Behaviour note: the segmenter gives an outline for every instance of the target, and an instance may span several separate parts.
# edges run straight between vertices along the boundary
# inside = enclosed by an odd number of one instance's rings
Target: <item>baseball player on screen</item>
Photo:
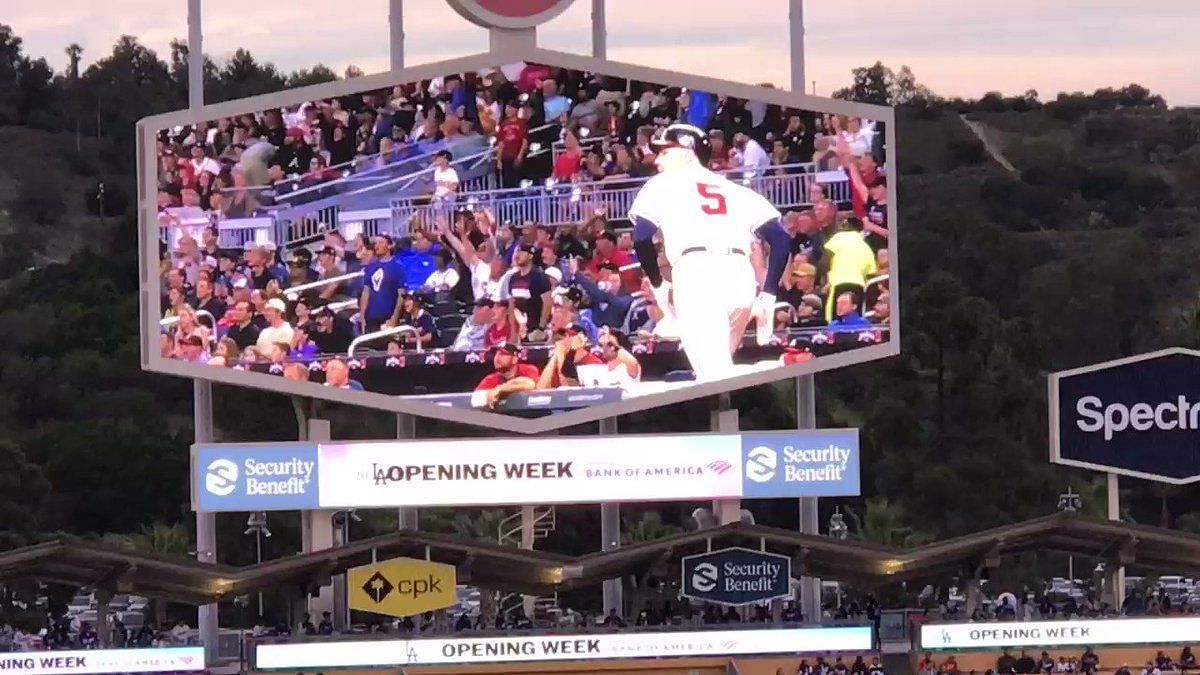
[[[673,124],[660,131],[651,142],[659,149],[655,162],[659,173],[644,183],[628,212],[634,227],[634,248],[661,308],[674,307],[680,339],[698,381],[715,380],[735,374],[732,355],[740,345],[750,317],[756,317],[760,344],[771,333],[777,287],[789,260],[790,238],[780,222],[780,212],[764,197],[705,168],[704,164],[710,151],[707,135],[699,128],[685,124]],[[756,235],[769,245],[767,272],[760,292],[750,257]],[[673,275],[670,283],[663,280],[654,243],[655,233],[661,233],[665,256]]]

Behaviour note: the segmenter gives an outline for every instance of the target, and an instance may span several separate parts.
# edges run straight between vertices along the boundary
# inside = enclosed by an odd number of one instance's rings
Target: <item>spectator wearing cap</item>
[[[492,318],[485,335],[485,345],[488,349],[504,342],[510,342],[517,345],[521,337],[520,326],[513,316],[512,300],[494,302],[492,309]]]
[[[630,291],[639,287],[640,283],[638,271],[633,265],[633,260],[629,253],[620,249],[617,244],[618,239],[615,233],[610,230],[605,230],[595,240],[595,251],[587,266],[587,272],[594,280],[599,278],[602,266],[607,265],[615,266],[620,276],[621,282],[621,288],[616,290]]]
[[[337,354],[346,353],[354,337],[353,329],[348,321],[338,316],[325,306],[314,311],[314,317],[315,327],[310,336],[317,346],[318,354]]]
[[[836,332],[850,332],[870,328],[872,324],[859,312],[858,305],[860,298],[853,292],[848,290],[838,294],[836,298],[835,317],[829,323],[829,328]]]
[[[312,254],[310,250],[306,248],[299,248],[293,253],[288,265],[288,275],[285,286],[290,287],[309,283],[317,280],[317,273],[312,267]]]
[[[313,148],[306,141],[303,129],[294,126],[288,128],[285,137],[283,146],[278,149],[275,154],[275,160],[283,169],[288,176],[297,176],[303,174],[309,170],[314,154]]]
[[[357,381],[350,378],[350,371],[346,362],[339,359],[333,359],[326,363],[325,372],[325,381],[324,386],[334,388],[360,391],[364,390],[362,384]]]
[[[593,320],[591,311],[583,307],[586,295],[577,287],[570,287],[565,290],[558,300],[571,317],[571,321],[583,329],[590,343],[595,343],[599,336],[599,329]]]
[[[405,296],[402,305],[402,313],[399,320],[402,324],[412,326],[417,332],[416,340],[424,347],[429,347],[436,338],[437,331],[434,319],[424,308],[424,300],[419,296],[414,294]],[[399,336],[402,344],[408,345],[411,341],[411,337],[407,333]]]
[[[240,352],[249,347],[257,344],[261,331],[253,322],[254,315],[251,303],[247,301],[238,301],[233,304],[232,311],[234,324],[227,330],[226,337],[233,340]]]
[[[589,348],[587,335],[583,327],[577,323],[571,323],[555,331],[555,342],[548,361],[541,374],[538,383],[538,389],[553,389],[564,386],[580,386],[578,366],[603,364],[601,360],[593,354]]]
[[[497,159],[502,187],[507,188],[517,188],[524,175],[523,164],[529,148],[528,127],[526,120],[520,117],[520,109],[515,101],[510,101],[505,104],[505,114],[497,135]]]
[[[452,154],[446,150],[441,150],[435,154],[433,176],[433,196],[435,200],[451,200],[459,189],[459,177],[455,168],[451,166]]]
[[[793,306],[798,306],[805,295],[816,292],[816,282],[817,268],[805,260],[802,254],[796,254],[793,258],[793,263],[784,278],[778,298],[783,301]]]
[[[260,290],[265,289],[270,281],[275,278],[270,267],[270,255],[264,246],[253,246],[244,253],[247,272],[252,288]]]
[[[520,350],[515,343],[505,341],[496,345],[492,359],[494,371],[483,378],[474,390],[486,392],[485,404],[489,408],[495,408],[503,399],[512,394],[536,389],[539,372],[536,366],[520,361]]]
[[[283,300],[278,298],[272,298],[264,304],[262,312],[267,322],[267,326],[260,331],[256,344],[261,354],[270,354],[272,345],[282,343],[290,346],[294,339],[294,331],[292,327],[285,319],[287,308]]]
[[[847,219],[839,232],[831,237],[825,244],[824,251],[832,257],[828,267],[827,281],[830,288],[829,300],[826,309],[827,318],[832,322],[835,299],[839,299],[843,293],[850,292],[856,299],[856,309],[860,315],[866,280],[876,272],[875,254],[862,236],[862,221],[852,217]]]
[[[482,298],[475,302],[472,314],[468,316],[462,325],[456,338],[451,347],[455,351],[476,351],[484,349],[486,345],[488,329],[491,324],[493,313],[493,300]]]
[[[406,271],[400,260],[394,256],[394,244],[390,236],[380,235],[373,239],[374,258],[364,269],[364,284],[359,303],[359,310],[363,320],[365,333],[375,332],[385,324],[394,325],[399,316],[401,295],[406,287]]]
[[[183,361],[194,363],[205,363],[209,360],[205,354],[203,338],[197,334],[192,334],[181,338],[177,343],[177,347],[176,358]]]
[[[797,317],[796,326],[800,328],[812,328],[823,327],[827,325],[824,315],[824,302],[817,294],[811,294],[804,295],[797,307]]]
[[[339,260],[340,256],[336,249],[328,244],[318,250],[313,269],[315,275],[314,280],[327,280],[345,273]],[[344,295],[345,282],[336,282],[319,287],[316,295],[319,300],[329,300]]]
[[[513,266],[500,281],[500,300],[511,300],[515,309],[521,312],[531,321],[535,322],[534,327],[540,326],[544,302],[548,301],[552,286],[546,274],[533,264],[536,249],[533,244],[522,243],[516,247],[513,258]]]

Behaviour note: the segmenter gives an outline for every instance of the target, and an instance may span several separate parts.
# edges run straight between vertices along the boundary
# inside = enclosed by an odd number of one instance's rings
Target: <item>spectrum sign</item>
[[[872,648],[872,629],[868,626],[697,631],[462,638],[260,644],[255,646],[255,668],[259,670],[301,670],[339,668],[552,661],[566,660],[587,661],[612,659],[748,655],[757,654],[793,654],[811,652],[866,651]]]
[[[751,433],[549,438],[263,444],[211,444],[192,447],[192,500],[195,511],[245,511],[432,506],[499,505],[531,500],[543,504],[592,503],[610,501],[683,501],[728,498],[788,498],[812,496],[857,496],[860,490],[858,433],[856,429]]]

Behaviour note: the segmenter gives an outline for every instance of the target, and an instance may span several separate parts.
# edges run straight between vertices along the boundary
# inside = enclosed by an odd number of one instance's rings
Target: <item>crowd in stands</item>
[[[1115,665],[1102,663],[1100,657],[1092,647],[1086,647],[1078,657],[1059,654],[1057,659],[1045,650],[1036,656],[1027,650],[1020,650],[1019,655],[1014,655],[1010,649],[1003,649],[994,669],[985,670],[983,675],[1053,675],[1065,673],[1082,673],[1086,675],[1094,675],[1102,670],[1112,671],[1114,675],[1133,675],[1133,671],[1128,664]],[[1183,646],[1177,659],[1173,660],[1164,650],[1158,650],[1155,656],[1139,667],[1140,675],[1160,675],[1173,672],[1185,673],[1197,670],[1197,662],[1190,646]],[[917,675],[964,675],[953,653],[940,661],[927,651],[917,665]],[[969,675],[978,675],[978,671],[971,670]]]
[[[803,334],[871,331],[889,325],[887,192],[881,128],[868,120],[818,114],[532,64],[518,64],[484,72],[466,73],[352,97],[306,103],[293,110],[270,110],[162,132],[159,138],[159,200],[164,239],[162,264],[163,356],[235,369],[266,363],[272,372],[299,381],[322,369],[328,387],[358,388],[346,350],[359,334],[390,331],[366,346],[399,360],[417,348],[479,352],[491,364],[492,403],[511,391],[581,383],[581,371],[610,385],[640,378],[638,358],[654,341],[674,338],[671,314],[658,307],[641,274],[626,221],[600,206],[573,225],[498,222],[491,208],[456,200],[461,181],[451,159],[495,146],[495,182],[509,188],[552,180],[572,182],[618,181],[652,175],[655,170],[650,140],[655,128],[680,119],[708,130],[713,148],[710,168],[760,174],[811,161],[821,170],[838,172],[851,187],[849,200],[833,202],[820,182],[811,182],[806,205],[784,214],[794,257],[782,280],[775,319],[775,343],[792,348]],[[405,236],[356,234],[348,239],[337,228],[287,249],[271,242],[224,247],[214,216],[238,217],[256,214],[279,197],[280,187],[313,184],[426,153],[434,153],[429,198],[450,206],[409,222]],[[536,373],[522,358],[529,345],[546,345],[552,354]],[[558,142],[561,153],[537,152]]]
[[[118,618],[111,622],[111,638],[103,643],[99,633],[91,623],[61,618],[48,620],[42,628],[36,631],[27,631],[6,623],[0,623],[0,653],[54,650],[85,650],[107,648],[139,648],[181,646],[188,645],[197,632],[181,621],[168,629],[157,630],[148,625],[143,625],[135,630],[129,630]]]

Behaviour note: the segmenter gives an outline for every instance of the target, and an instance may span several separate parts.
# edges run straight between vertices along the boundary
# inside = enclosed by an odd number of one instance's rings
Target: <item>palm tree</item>
[[[496,509],[485,509],[466,511],[447,509],[422,509],[420,513],[422,519],[421,526],[423,531],[453,533],[465,538],[482,542],[497,543],[500,524],[505,517],[505,511]],[[480,588],[480,615],[485,626],[493,626],[498,610],[497,593],[491,589]]]
[[[191,549],[190,536],[186,527],[181,524],[168,525],[160,521],[156,521],[148,525],[142,525],[137,532],[128,534],[105,534],[102,539],[104,542],[141,552],[162,555],[188,555]],[[155,625],[161,628],[166,624],[167,601],[159,598],[153,598]]]
[[[83,50],[81,46],[73,42],[65,48],[65,52],[69,59],[68,78],[73,81],[78,79],[79,75],[79,66]]]
[[[847,506],[845,510],[855,525],[854,536],[862,540],[892,546],[906,548],[918,546],[929,541],[932,537],[929,533],[921,531],[909,524],[910,516],[901,504],[892,504],[886,497],[867,498],[864,511],[861,517],[855,510]]]

